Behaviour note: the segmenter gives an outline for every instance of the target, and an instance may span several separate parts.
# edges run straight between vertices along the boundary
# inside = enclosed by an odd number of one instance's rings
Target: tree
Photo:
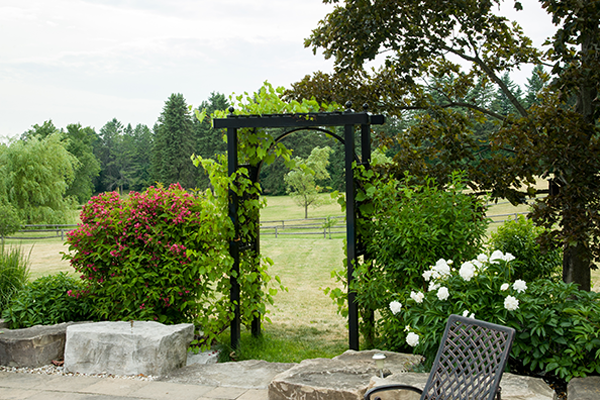
[[[317,207],[320,203],[320,199],[318,195],[321,190],[315,180],[323,180],[329,178],[329,174],[326,169],[329,163],[329,155],[332,150],[328,147],[321,148],[315,147],[308,158],[304,160],[298,157],[295,158],[296,166],[284,177],[288,192],[299,206],[304,208],[305,214],[305,219],[308,218],[308,207]]]
[[[153,168],[155,174],[154,179],[166,185],[179,182],[184,188],[194,188],[196,184],[196,170],[190,158],[195,150],[194,133],[192,119],[188,107],[182,94],[172,94],[166,102],[155,129],[155,140],[153,161],[155,164]]]
[[[528,108],[535,104],[540,104],[540,99],[538,99],[538,95],[540,95],[542,90],[547,84],[548,76],[545,72],[542,65],[537,65],[533,69],[531,77],[527,79],[527,84],[525,84],[526,90],[526,94],[524,100],[527,108]]]
[[[78,160],[73,180],[67,190],[66,195],[71,196],[81,204],[89,200],[93,192],[94,186],[93,179],[97,177],[100,170],[100,164],[93,151],[93,144],[97,138],[95,131],[89,127],[82,128],[80,124],[69,124],[66,131],[56,128],[50,119],[41,125],[36,124],[30,129],[21,135],[21,140],[27,141],[35,137],[43,139],[55,133],[60,133],[65,147]]]
[[[138,124],[132,131],[130,135],[131,146],[133,148],[130,162],[132,171],[129,188],[131,190],[138,191],[142,191],[152,185],[151,174],[151,161],[150,156],[152,152],[153,140],[153,136],[151,130],[145,124]]]
[[[82,128],[80,124],[71,124],[67,126],[65,136],[68,142],[67,149],[71,154],[77,158],[78,164],[74,174],[74,179],[67,189],[66,195],[74,197],[80,205],[86,202],[92,197],[94,188],[93,179],[99,175],[100,169],[100,164],[93,152],[93,144],[97,138],[95,131],[90,127]]]
[[[1,155],[0,165],[5,165],[8,175],[6,182],[8,200],[18,211],[20,220],[27,224],[46,223],[65,223],[70,222],[68,212],[71,208],[71,202],[65,196],[67,188],[73,180],[78,161],[72,154],[67,151],[61,133],[55,132],[44,138],[34,135],[25,140],[15,140]]]
[[[415,123],[394,139],[400,151],[395,155],[393,173],[401,177],[405,170],[416,176],[433,176],[444,186],[451,170],[468,171],[469,184],[473,189],[488,191],[496,198],[504,197],[517,204],[536,193],[533,184],[537,176],[552,178],[556,189],[534,206],[533,218],[536,223],[551,228],[544,244],[564,247],[563,277],[566,282],[576,282],[583,290],[589,290],[591,261],[600,259],[600,178],[600,154],[597,100],[600,70],[598,61],[600,1],[563,1],[539,0],[559,29],[550,41],[551,49],[545,54],[534,48],[519,26],[493,13],[502,0],[478,0],[441,2],[434,0],[396,2],[347,0],[325,18],[306,41],[306,45],[323,51],[326,57],[335,57],[336,72],[341,81],[360,81],[361,99],[368,98],[375,108],[385,108],[394,115],[413,110],[428,110],[415,116]],[[525,63],[539,64],[549,61],[554,62],[552,73],[554,80],[540,100],[541,105],[528,108],[502,76]],[[514,109],[507,115],[477,103],[467,96],[481,79],[494,84]],[[498,127],[483,147],[474,137],[474,123],[497,120]],[[428,79],[454,77],[440,88],[444,96],[434,99],[426,89]],[[386,54],[385,66],[369,75],[363,71],[363,64],[381,54]],[[466,71],[450,57],[457,57],[470,64],[470,69]],[[523,9],[520,1],[514,1],[515,9]],[[568,103],[572,97],[577,99],[572,107]]]
[[[125,182],[125,178],[123,172],[117,162],[117,154],[121,151],[120,147],[123,131],[123,124],[115,118],[114,118],[105,124],[100,130],[99,135],[99,139],[95,144],[95,154],[100,162],[101,166],[101,170],[95,185],[96,191],[99,193],[107,191],[112,191],[116,189]]]

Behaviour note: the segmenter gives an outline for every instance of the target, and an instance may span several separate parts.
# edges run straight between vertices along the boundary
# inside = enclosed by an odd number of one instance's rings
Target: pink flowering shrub
[[[71,252],[65,256],[86,283],[86,289],[72,296],[84,295],[92,298],[100,318],[111,320],[154,320],[169,324],[195,321],[208,326],[212,315],[217,316],[226,313],[231,261],[227,251],[231,231],[229,219],[210,192],[190,194],[176,183],[167,188],[151,187],[142,193],[131,193],[127,200],[114,193],[104,193],[91,199],[82,212],[80,226],[68,234],[67,241]],[[225,314],[220,324],[228,323]]]

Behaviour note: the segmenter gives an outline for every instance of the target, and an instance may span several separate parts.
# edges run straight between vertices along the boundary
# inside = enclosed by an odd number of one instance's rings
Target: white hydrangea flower
[[[507,283],[505,283],[501,285],[500,289],[501,291],[505,291],[508,290],[509,286],[509,284]]]
[[[440,287],[437,291],[437,296],[439,300],[446,300],[449,296],[449,292],[447,287]]]
[[[430,280],[432,276],[432,271],[430,270],[426,270],[428,271],[424,271],[422,275],[425,281],[429,281]]]
[[[424,298],[424,294],[421,292],[420,291],[418,292],[411,291],[410,297],[416,302],[420,304],[421,303],[422,303]]]
[[[481,263],[486,263],[488,260],[488,256],[482,253],[477,256],[477,261],[479,261]]]
[[[395,315],[401,311],[402,305],[400,302],[393,300],[395,301],[390,302],[389,307],[393,314]]]
[[[513,289],[514,289],[519,293],[520,293],[524,292],[527,288],[526,282],[522,280],[518,279],[520,280],[516,280],[513,285]]]
[[[489,263],[492,264],[498,264],[498,260],[502,260],[504,256],[504,254],[499,250],[495,250],[491,255],[489,258]]]
[[[504,305],[505,309],[507,309],[509,311],[513,311],[519,308],[519,300],[514,297],[509,295],[505,298]]]
[[[407,335],[406,340],[407,344],[413,347],[417,346],[419,343],[419,335],[413,332],[409,332]]]
[[[446,260],[442,259],[441,259],[436,262],[436,264],[432,269],[437,272],[438,272],[440,276],[446,276],[451,274],[450,268]]]
[[[473,277],[475,273],[475,266],[470,262],[466,262],[461,265],[461,267],[459,271],[459,275],[466,281],[470,281]]]
[[[515,255],[514,257],[511,253],[508,253],[504,254],[504,255],[502,259],[507,262],[509,262],[515,259]]]

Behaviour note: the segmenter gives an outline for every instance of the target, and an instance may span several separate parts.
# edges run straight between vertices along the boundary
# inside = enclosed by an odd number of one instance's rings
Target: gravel
[[[31,374],[50,375],[73,376],[80,376],[102,378],[107,378],[131,380],[153,381],[158,378],[154,376],[147,376],[142,374],[136,375],[116,375],[104,373],[105,374],[89,374],[65,372],[65,371],[63,366],[56,366],[51,364],[36,368],[22,367],[14,367],[0,366],[0,372],[23,373]]]

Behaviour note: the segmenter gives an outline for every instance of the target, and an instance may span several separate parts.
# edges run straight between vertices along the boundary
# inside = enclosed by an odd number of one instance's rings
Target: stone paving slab
[[[149,384],[149,381],[133,380],[107,378],[105,379],[100,379],[98,382],[77,391],[80,393],[86,393],[106,395],[128,397],[134,392]]]
[[[153,381],[135,391],[130,393],[129,396],[160,400],[166,398],[171,398],[179,400],[195,400],[206,395],[210,391],[215,389],[215,387],[209,386],[178,384],[167,382],[157,382]]]
[[[0,387],[0,398],[4,400],[22,400],[30,398],[40,392],[35,390],[18,388],[8,388]]]

